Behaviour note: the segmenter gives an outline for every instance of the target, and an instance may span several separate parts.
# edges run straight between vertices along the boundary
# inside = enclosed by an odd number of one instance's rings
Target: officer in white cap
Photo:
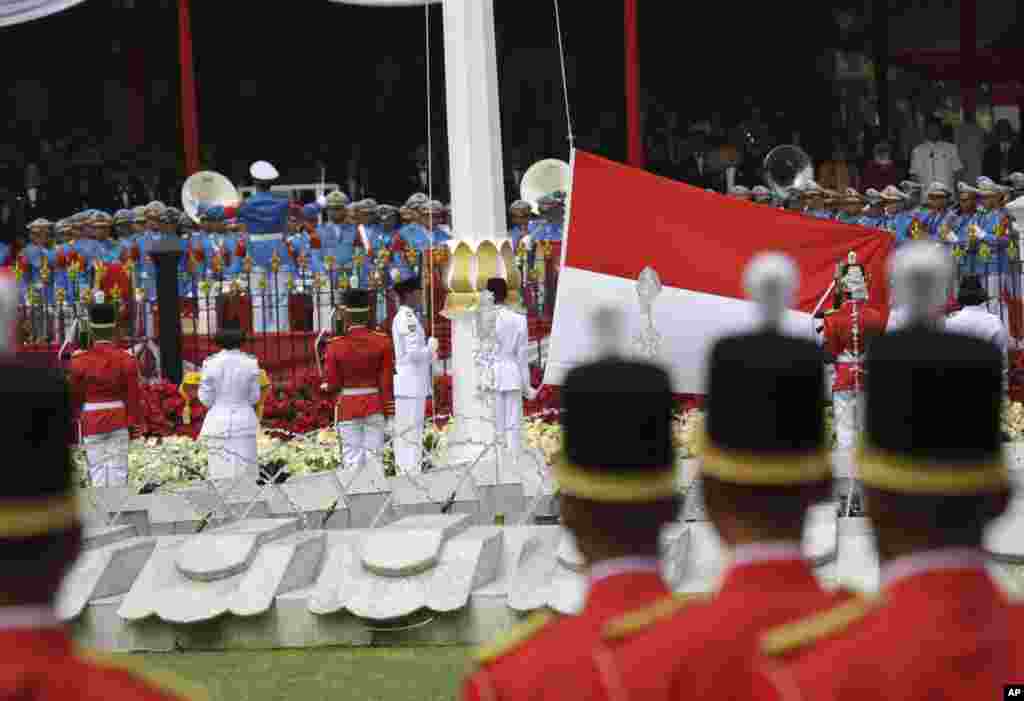
[[[274,196],[271,191],[271,183],[279,178],[277,170],[268,161],[257,161],[249,168],[255,190],[239,209],[239,219],[246,227],[248,232],[247,253],[253,263],[254,282],[262,291],[254,311],[254,328],[258,331],[289,331],[287,282],[289,275],[295,272],[295,263],[289,254],[287,243],[289,205],[287,199]],[[277,272],[273,271],[275,259],[278,266]],[[259,283],[265,279],[265,287]]]
[[[947,244],[955,244],[957,240],[955,214],[949,207],[949,199],[952,193],[948,187],[938,180],[930,184],[926,192],[926,201],[924,213],[920,220],[927,229],[929,238]]]
[[[912,213],[906,211],[909,199],[907,194],[895,186],[889,185],[880,193],[885,217],[882,227],[894,235],[899,241],[908,238],[909,228],[913,218]]]

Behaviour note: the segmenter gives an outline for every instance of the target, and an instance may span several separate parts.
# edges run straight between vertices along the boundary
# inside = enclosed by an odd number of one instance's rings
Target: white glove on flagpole
[[[433,355],[436,355],[438,350],[438,342],[435,336],[428,339],[427,344],[428,348]]]
[[[525,396],[528,401],[535,401],[540,391],[531,387],[527,387],[524,392]]]

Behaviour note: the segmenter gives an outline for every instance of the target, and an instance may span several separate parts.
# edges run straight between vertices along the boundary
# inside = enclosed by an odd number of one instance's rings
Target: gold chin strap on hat
[[[186,426],[191,424],[191,399],[186,389],[187,386],[192,386],[199,385],[201,381],[201,377],[200,373],[194,372],[188,372],[184,377],[182,382],[179,386],[179,394],[184,399],[183,422]]]

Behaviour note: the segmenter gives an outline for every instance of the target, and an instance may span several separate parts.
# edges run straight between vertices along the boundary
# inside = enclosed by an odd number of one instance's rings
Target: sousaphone
[[[201,203],[211,206],[218,205],[227,208],[237,207],[241,201],[241,197],[238,191],[227,177],[217,172],[211,171],[200,171],[189,177],[183,185],[181,196],[183,209],[194,222],[199,223],[198,207]]]
[[[545,159],[533,164],[525,173],[520,184],[520,198],[529,203],[535,214],[539,212],[538,201],[546,195],[559,191],[568,193],[571,182],[571,168],[569,164],[558,159]]]
[[[796,145],[780,145],[771,150],[764,159],[764,176],[766,183],[774,192],[779,199],[785,199],[791,189],[800,189],[814,180],[814,165],[809,155]]]

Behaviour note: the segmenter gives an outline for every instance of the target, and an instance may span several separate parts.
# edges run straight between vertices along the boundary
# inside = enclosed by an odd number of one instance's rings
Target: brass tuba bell
[[[211,171],[200,171],[190,176],[183,185],[181,194],[183,211],[195,222],[199,223],[198,207],[201,202],[208,205],[218,205],[227,208],[238,206],[242,200],[238,191],[227,177],[217,172]]]
[[[531,165],[523,176],[520,186],[520,198],[531,205],[534,213],[538,212],[538,201],[546,195],[556,192],[569,192],[571,181],[571,169],[569,163],[556,159],[545,159]]]
[[[807,153],[795,145],[780,145],[771,150],[764,159],[764,176],[766,183],[774,192],[778,198],[785,199],[791,189],[801,189],[806,185],[814,180],[814,165]]]

